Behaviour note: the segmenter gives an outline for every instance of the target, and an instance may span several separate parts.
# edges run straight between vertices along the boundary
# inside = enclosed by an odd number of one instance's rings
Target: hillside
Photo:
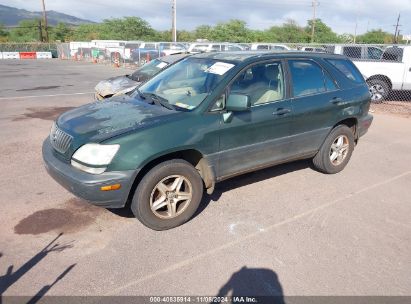
[[[18,24],[21,20],[28,19],[35,19],[42,18],[42,12],[32,12],[27,10],[1,5],[0,6],[0,23],[6,26],[14,26]],[[82,19],[69,15],[51,10],[47,12],[47,19],[49,25],[55,25],[60,22],[66,23],[72,25],[77,25],[85,23],[94,23],[91,21]]]

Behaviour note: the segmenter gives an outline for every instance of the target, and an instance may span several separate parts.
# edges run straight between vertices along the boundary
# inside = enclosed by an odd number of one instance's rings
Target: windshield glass
[[[144,95],[154,95],[158,96],[168,103],[187,110],[191,110],[197,107],[215,88],[229,70],[235,66],[234,64],[207,58],[197,58],[189,57],[168,68],[155,76],[138,89]]]
[[[130,78],[136,81],[141,82],[145,81],[168,65],[167,63],[162,61],[158,59],[154,59],[144,65],[132,74],[131,74]]]

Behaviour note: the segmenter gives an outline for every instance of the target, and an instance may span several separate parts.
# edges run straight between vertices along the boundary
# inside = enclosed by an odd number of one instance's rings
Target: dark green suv
[[[122,208],[130,201],[133,213],[144,225],[157,230],[168,229],[182,224],[192,217],[199,205],[205,188],[209,194],[213,191],[215,183],[236,175],[281,163],[312,157],[315,168],[325,173],[337,173],[347,165],[358,139],[369,129],[373,117],[369,115],[370,93],[363,77],[348,58],[336,55],[290,52],[284,53],[226,52],[200,54],[189,57],[161,72],[128,96],[121,96],[102,102],[88,104],[62,114],[53,125],[50,136],[43,143],[43,157],[49,174],[72,193],[97,205],[110,208]]]

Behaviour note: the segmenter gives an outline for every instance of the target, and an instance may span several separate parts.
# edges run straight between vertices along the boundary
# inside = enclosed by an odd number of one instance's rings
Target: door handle
[[[337,97],[335,97],[331,99],[330,102],[330,103],[334,104],[338,104],[344,101],[342,100],[344,99]]]
[[[271,114],[276,115],[283,115],[291,112],[291,109],[287,108],[279,108]]]

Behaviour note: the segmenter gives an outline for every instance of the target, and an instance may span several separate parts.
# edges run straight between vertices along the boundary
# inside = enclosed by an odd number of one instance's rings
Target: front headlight
[[[75,167],[83,171],[94,174],[99,174],[105,171],[106,167],[105,166],[109,165],[116,154],[120,146],[119,144],[111,145],[105,145],[93,143],[89,143],[82,146],[74,153],[72,157],[71,164]],[[94,166],[90,168],[88,165]]]

